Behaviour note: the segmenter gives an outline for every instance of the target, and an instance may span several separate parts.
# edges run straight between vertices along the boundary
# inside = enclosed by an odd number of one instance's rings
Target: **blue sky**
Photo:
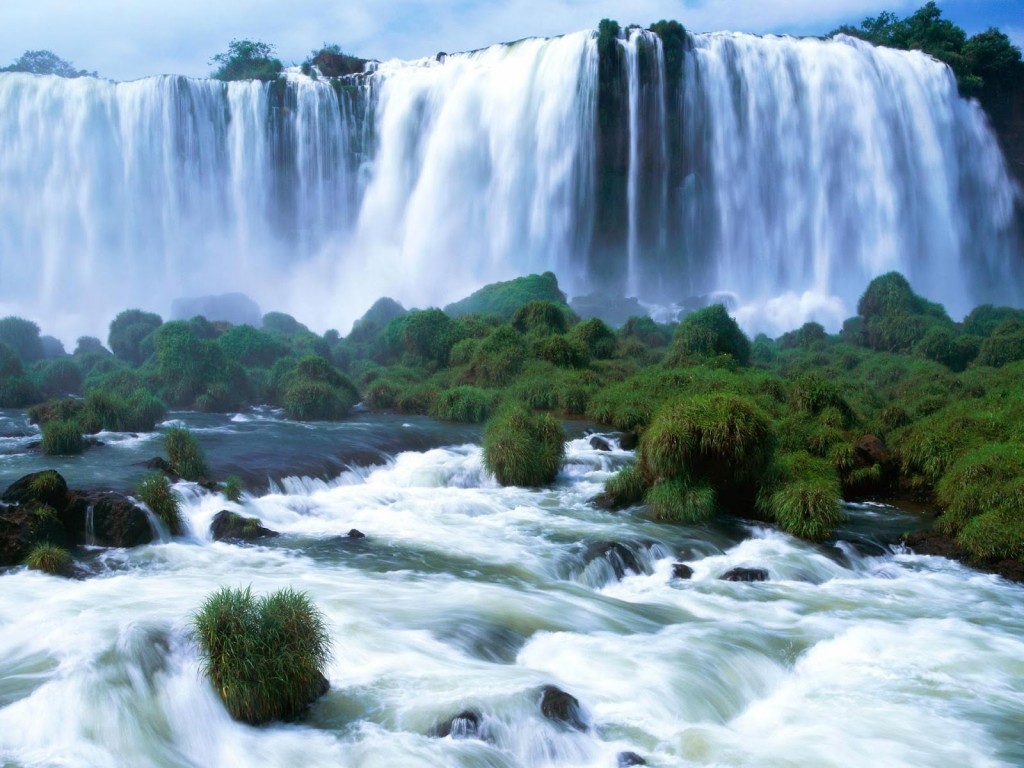
[[[323,0],[179,0],[172,2],[141,0],[0,0],[0,63],[6,64],[28,49],[47,48],[83,67],[114,79],[131,79],[164,72],[200,76],[210,73],[209,59],[233,38],[261,39],[275,44],[284,63],[299,63],[312,48],[324,42],[337,42],[344,50],[369,58],[410,58],[482,47],[492,43],[536,35],[547,36],[591,27],[607,16],[623,23],[648,23],[661,18],[676,18],[692,31],[737,30],[766,33],[823,34],[841,23],[854,22],[887,9],[905,15],[923,4],[924,0],[611,0],[364,0],[358,3]],[[952,0],[938,3],[946,16],[973,33],[991,26],[1000,26],[1019,45],[1024,46],[1024,0]]]

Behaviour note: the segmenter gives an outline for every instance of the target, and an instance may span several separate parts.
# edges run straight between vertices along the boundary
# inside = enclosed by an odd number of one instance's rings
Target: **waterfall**
[[[670,70],[662,40],[650,31],[631,28],[618,44],[623,59],[619,81],[600,80],[598,42],[591,31],[409,62],[385,61],[368,74],[331,82],[289,73],[285,81],[228,83],[168,76],[125,82],[0,74],[0,313],[28,316],[69,343],[81,332],[104,336],[115,312],[134,306],[166,313],[175,297],[243,290],[267,309],[287,310],[314,327],[343,329],[382,294],[412,305],[444,304],[489,282],[531,272],[554,270],[570,296],[601,289],[665,305],[721,290],[735,295],[738,316],[749,330],[782,331],[813,317],[833,328],[850,314],[870,277],[895,268],[905,273],[917,289],[959,316],[981,301],[1020,304],[1022,283],[1012,267],[1022,248],[1013,223],[1018,196],[980,106],[959,97],[949,68],[922,54],[879,49],[845,36],[826,41],[723,33],[688,36],[680,70]],[[599,110],[599,91],[607,86],[621,91],[614,116]]]

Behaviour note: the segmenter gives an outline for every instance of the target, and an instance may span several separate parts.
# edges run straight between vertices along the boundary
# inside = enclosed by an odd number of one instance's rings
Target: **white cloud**
[[[282,3],[278,0],[144,2],[140,0],[97,0],[69,3],[64,0],[4,0],[0,13],[0,62],[11,61],[26,49],[47,48],[83,67],[120,80],[166,72],[200,76],[210,72],[209,56],[224,50],[232,37],[273,41],[285,63],[301,61],[315,45],[331,41],[356,54],[376,58],[428,56],[439,50],[458,51],[534,35],[548,36],[596,26],[603,16],[625,23],[649,23],[660,18],[675,18],[694,31],[734,29],[756,32],[824,33],[842,21],[858,21],[885,6],[899,12],[915,7],[917,2],[865,0],[689,0],[509,0],[500,3],[475,0],[382,0],[372,3],[329,3],[305,0]]]

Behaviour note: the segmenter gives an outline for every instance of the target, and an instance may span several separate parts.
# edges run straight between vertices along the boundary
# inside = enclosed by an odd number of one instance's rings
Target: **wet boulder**
[[[618,542],[611,542],[607,541],[593,543],[587,546],[584,557],[587,563],[600,558],[605,559],[611,567],[617,579],[621,580],[628,571],[637,574],[643,574],[644,570],[633,551],[628,547]]]
[[[482,738],[481,733],[482,718],[476,711],[466,710],[437,725],[430,733],[439,738],[445,738],[449,736],[454,739]]]
[[[147,513],[126,496],[115,492],[73,491],[69,495],[69,503],[60,516],[72,543],[110,547],[127,548],[149,544],[158,537]]]
[[[884,468],[888,467],[892,460],[891,455],[882,440],[875,435],[871,434],[867,434],[858,439],[854,446],[856,454],[858,458],[864,466],[872,466],[876,464]]]
[[[214,518],[210,526],[211,537],[216,541],[227,540],[252,541],[264,538],[278,537],[278,533],[262,526],[261,521],[257,518],[243,516],[227,510],[221,510]]]
[[[554,686],[545,686],[542,692],[541,703],[541,712],[547,719],[559,722],[575,730],[586,731],[587,726],[582,716],[578,700],[569,694]]]
[[[621,434],[619,438],[619,445],[622,450],[635,450],[638,444],[639,438],[638,434],[634,431],[629,431]]]
[[[36,545],[44,543],[49,543],[63,546],[67,546],[67,536],[56,511],[49,506],[32,503],[14,507],[0,508],[0,566],[11,566],[21,564]]]
[[[612,450],[612,446],[607,440],[600,436],[595,435],[590,437],[589,442],[590,446],[595,450],[603,452],[608,452]]]
[[[347,538],[357,540],[366,538],[365,534],[358,530],[353,528],[347,533]]]
[[[646,760],[635,752],[627,751],[626,752],[622,752],[617,755],[617,764],[618,768],[627,768],[631,766],[640,766],[648,764]]]
[[[738,567],[730,570],[721,576],[722,580],[734,582],[761,582],[768,581],[769,577],[768,570],[761,568]]]
[[[688,580],[692,578],[694,571],[690,566],[682,563],[673,563],[672,579]]]
[[[2,501],[8,504],[21,504],[34,503],[46,505],[56,510],[61,510],[67,502],[68,488],[65,480],[59,473],[53,470],[46,470],[41,472],[28,474],[18,479],[7,488],[2,497]]]

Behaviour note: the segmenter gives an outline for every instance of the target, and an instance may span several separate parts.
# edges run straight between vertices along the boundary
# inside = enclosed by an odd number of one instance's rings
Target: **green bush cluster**
[[[72,420],[55,420],[47,423],[42,429],[42,447],[44,455],[53,456],[61,455],[63,456],[80,454],[85,449],[81,431],[77,422]]]
[[[565,436],[559,423],[548,415],[533,413],[520,403],[508,403],[484,426],[483,451],[484,465],[502,485],[537,487],[553,482],[560,468],[564,453]]]
[[[181,535],[184,531],[184,523],[181,515],[179,498],[172,488],[167,478],[158,472],[147,474],[136,490],[139,498],[164,525],[172,536]]]
[[[252,724],[294,719],[316,698],[326,691],[328,684],[323,674],[330,659],[331,644],[325,620],[306,594],[286,589],[261,597],[254,596],[250,588],[234,589],[224,587],[209,596],[194,617],[194,630],[203,656],[204,672],[233,718]]]
[[[167,429],[164,439],[165,449],[168,456],[168,463],[175,474],[186,480],[197,481],[208,479],[210,474],[206,460],[205,453],[192,432],[186,428],[174,426]]]

